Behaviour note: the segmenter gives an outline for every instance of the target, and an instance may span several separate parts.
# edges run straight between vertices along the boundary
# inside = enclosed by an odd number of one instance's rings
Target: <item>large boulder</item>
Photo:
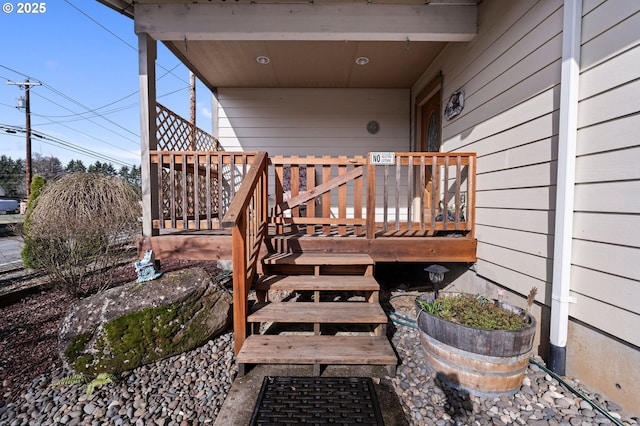
[[[58,350],[63,361],[70,370],[93,377],[101,372],[118,373],[195,348],[224,331],[232,320],[231,307],[232,297],[224,288],[215,283],[203,268],[193,268],[168,273],[156,280],[140,284],[134,283],[105,291],[80,301],[71,308],[60,325]]]

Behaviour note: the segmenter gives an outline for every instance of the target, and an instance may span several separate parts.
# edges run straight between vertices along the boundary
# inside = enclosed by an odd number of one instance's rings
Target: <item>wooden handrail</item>
[[[240,215],[244,213],[259,182],[259,178],[265,171],[267,163],[267,152],[260,152],[254,157],[254,161],[251,168],[245,177],[241,186],[237,192],[229,208],[222,221],[222,225],[225,227],[235,226],[239,219]]]
[[[268,214],[267,199],[267,171],[268,165],[266,152],[260,152],[255,156],[250,168],[234,197],[222,223],[224,227],[232,227],[233,298],[234,349],[237,356],[247,336],[248,294],[256,271],[260,249],[267,231],[267,218]]]

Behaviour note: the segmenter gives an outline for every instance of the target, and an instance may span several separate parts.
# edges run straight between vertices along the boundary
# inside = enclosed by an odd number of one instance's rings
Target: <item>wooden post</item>
[[[366,192],[366,237],[369,239],[375,239],[375,224],[376,192],[376,166],[371,164],[370,163],[370,156],[368,156],[367,163]]]
[[[194,73],[190,71],[190,122],[191,126],[189,138],[190,138],[190,150],[195,152],[196,148],[196,78]]]
[[[156,117],[156,82],[155,63],[157,52],[156,42],[146,33],[140,33],[138,37],[139,59],[139,79],[141,134],[141,155],[143,230],[143,236],[148,237],[159,234],[158,230],[153,228],[153,219],[160,220],[158,204],[158,172],[156,167],[162,167],[151,162],[150,151],[157,150]]]
[[[247,276],[246,233],[246,213],[242,212],[232,231],[232,253],[233,275],[233,313],[234,335],[234,351],[236,356],[242,347],[247,336],[247,325],[248,301],[246,296],[248,289]]]

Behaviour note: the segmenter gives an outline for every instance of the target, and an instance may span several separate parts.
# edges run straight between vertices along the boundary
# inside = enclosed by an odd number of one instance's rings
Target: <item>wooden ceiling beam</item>
[[[350,41],[470,41],[477,33],[477,5],[426,4],[422,5],[399,5],[355,3],[341,4],[137,4],[135,11],[135,33],[149,33],[156,40],[184,41],[188,45],[189,40],[249,40]]]

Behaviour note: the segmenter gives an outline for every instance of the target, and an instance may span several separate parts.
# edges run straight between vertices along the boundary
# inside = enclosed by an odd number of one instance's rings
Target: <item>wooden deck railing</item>
[[[394,164],[376,165],[369,161],[367,168],[367,238],[374,238],[380,236],[432,236],[440,232],[461,232],[473,238],[475,203],[475,175],[476,153],[428,153],[410,152],[394,154]],[[381,177],[383,181],[380,190],[378,181]],[[380,218],[380,204],[382,204],[382,218]]]
[[[393,158],[393,165],[374,165],[369,157],[275,157],[270,160],[274,170],[273,205],[270,211],[270,222],[275,224],[276,234],[302,232],[309,234],[365,236],[365,230],[367,238],[391,236],[433,236],[439,233],[459,233],[472,236],[473,228],[475,197],[475,153],[390,153]]]
[[[260,249],[267,230],[267,190],[268,186],[267,159],[266,153],[260,152],[254,158],[252,164],[222,221],[222,226],[232,228],[233,297],[234,345],[236,355],[242,346],[247,335],[248,295],[256,271]]]
[[[270,220],[275,226],[277,234],[283,233],[287,229],[293,232],[301,230],[308,234],[320,233],[326,235],[333,233],[344,236],[349,232],[359,235],[364,235],[364,207],[366,203],[366,194],[364,190],[364,172],[367,161],[364,157],[287,157],[277,156],[269,160],[274,170],[274,197]]]
[[[153,225],[154,229],[182,229],[207,230],[220,229],[220,219],[227,211],[247,173],[256,153],[244,152],[225,152],[215,151],[211,152],[191,151],[150,151],[152,164],[157,164],[158,195],[157,200],[160,219],[155,221]]]

